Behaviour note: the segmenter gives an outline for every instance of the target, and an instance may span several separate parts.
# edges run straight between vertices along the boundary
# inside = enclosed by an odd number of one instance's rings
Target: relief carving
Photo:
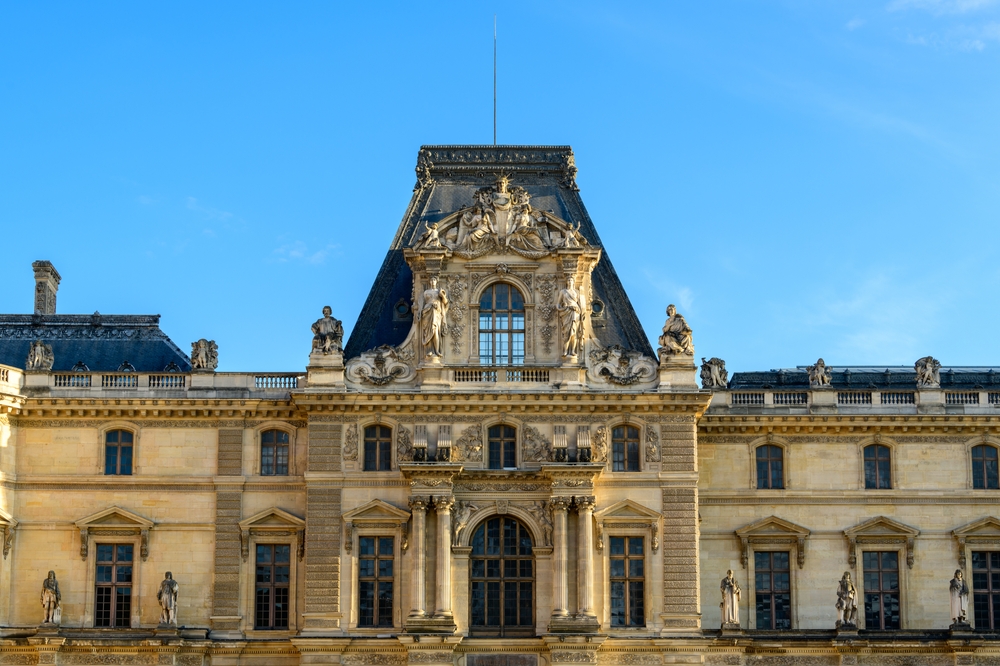
[[[914,365],[917,376],[916,381],[918,388],[931,389],[940,387],[940,373],[941,363],[929,355],[916,361],[915,366]]]
[[[591,453],[593,462],[606,462],[608,454],[608,429],[605,425],[597,428],[592,441]]]
[[[413,457],[413,448],[411,438],[408,430],[403,427],[397,428],[396,443],[397,462],[401,463],[404,462],[412,461]]]
[[[453,520],[453,546],[459,546],[462,533],[468,525],[471,518],[475,512],[479,511],[479,507],[471,502],[458,500],[456,503],[456,508]]]
[[[384,386],[392,382],[406,382],[415,378],[416,373],[413,367],[409,365],[410,355],[401,349],[387,345],[383,345],[363,353],[358,357],[350,360],[347,364],[346,374],[349,380],[355,383],[366,383],[375,386]]]
[[[622,386],[630,386],[637,383],[651,381],[657,375],[657,366],[654,361],[638,352],[627,350],[618,345],[614,345],[606,348],[596,347],[589,353],[589,359],[587,371],[588,377],[595,383],[603,381]]]
[[[31,344],[26,362],[26,370],[31,371],[47,372],[52,369],[54,362],[54,356],[51,345],[46,344],[40,340],[36,340]]]
[[[218,346],[214,340],[209,340],[202,338],[192,344],[191,360],[192,370],[197,371],[214,372],[218,365]]]
[[[453,459],[457,462],[481,462],[483,455],[483,447],[482,428],[478,424],[466,428],[452,449]]]
[[[465,330],[469,308],[464,302],[464,297],[467,284],[466,279],[461,275],[449,278],[449,288],[451,292],[452,306],[449,311],[449,319],[448,332],[452,341],[452,351],[460,355],[462,348],[462,337]]]
[[[544,462],[550,460],[551,456],[551,443],[544,438],[538,430],[530,426],[525,426],[523,440],[523,460],[527,462]]]
[[[649,425],[645,428],[646,432],[645,457],[646,462],[660,462],[660,444],[656,426]]]
[[[555,293],[556,279],[554,275],[539,275],[538,282],[539,303],[538,310],[539,316],[543,323],[539,331],[542,341],[543,350],[545,354],[551,353],[552,337],[554,330],[552,322],[555,311],[553,303],[553,297]]]
[[[348,425],[345,436],[345,444],[343,450],[343,456],[345,460],[354,461],[358,459],[359,445],[359,438],[358,425],[355,423]]]
[[[725,367],[725,361],[719,358],[714,357],[706,361],[702,356],[702,363],[700,375],[703,389],[725,389],[728,385],[728,372]]]

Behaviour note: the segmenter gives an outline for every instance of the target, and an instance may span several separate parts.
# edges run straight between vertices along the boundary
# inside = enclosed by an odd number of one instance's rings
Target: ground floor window
[[[863,553],[865,624],[867,630],[900,630],[900,597],[898,551],[869,551]]]
[[[644,608],[644,539],[640,537],[609,537],[610,559],[609,563],[611,595],[611,625],[617,627],[645,627]]]
[[[531,635],[534,623],[534,568],[532,539],[527,529],[516,520],[506,517],[494,517],[481,524],[472,536],[470,596],[471,628],[475,633],[497,635]]]
[[[358,577],[359,605],[358,627],[393,627],[394,541],[393,537],[359,537]]]
[[[755,596],[756,628],[760,630],[791,630],[791,606],[789,552],[754,552],[755,580]]]
[[[255,593],[254,625],[255,629],[287,629],[289,621],[290,554],[292,546],[285,544],[257,544],[256,551]]]
[[[133,544],[97,544],[95,606],[95,627],[130,627],[133,569]]]
[[[985,630],[992,631],[997,629],[996,615],[1000,612],[1000,552],[983,552],[973,551],[972,556],[972,579],[973,609],[976,629],[981,631]]]

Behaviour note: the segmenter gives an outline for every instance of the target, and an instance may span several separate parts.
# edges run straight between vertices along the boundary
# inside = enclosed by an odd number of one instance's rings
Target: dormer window
[[[479,357],[481,365],[496,366],[523,365],[525,345],[525,312],[523,296],[517,288],[512,285],[500,282],[487,287],[480,298],[479,319]]]

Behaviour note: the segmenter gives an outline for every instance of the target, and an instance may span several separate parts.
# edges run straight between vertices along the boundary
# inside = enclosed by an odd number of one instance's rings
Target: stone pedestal
[[[176,639],[180,638],[179,630],[176,624],[160,623],[155,630],[154,633],[157,637],[165,640]]]
[[[836,637],[839,639],[852,639],[858,637],[858,627],[856,624],[846,623],[842,623],[836,627]]]
[[[343,352],[339,351],[328,354],[314,351],[310,355],[307,370],[307,386],[312,387],[324,387],[345,389]]]
[[[677,390],[697,390],[697,371],[693,354],[669,354],[660,350],[659,357],[659,392],[667,392]]]
[[[738,623],[723,623],[721,629],[721,636],[741,636],[744,632],[740,624]]]
[[[952,636],[969,634],[970,636],[973,632],[973,627],[967,622],[955,622],[949,626],[949,631]]]

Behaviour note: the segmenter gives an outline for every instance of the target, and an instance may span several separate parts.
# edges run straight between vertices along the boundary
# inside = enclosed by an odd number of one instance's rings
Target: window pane
[[[105,461],[105,475],[113,475],[117,474],[118,464],[118,447],[109,445],[106,446]]]
[[[610,554],[615,555],[620,555],[625,553],[625,544],[624,546],[625,539],[621,537],[611,537],[609,540]]]

